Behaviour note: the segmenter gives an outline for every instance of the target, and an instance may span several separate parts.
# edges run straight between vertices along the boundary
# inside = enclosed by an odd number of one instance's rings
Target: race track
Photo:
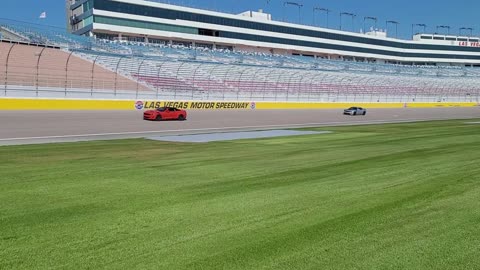
[[[237,111],[189,111],[188,121],[178,122],[174,121],[158,122],[142,121],[142,111],[0,111],[0,145],[9,145],[96,140],[131,138],[142,138],[147,136],[209,133],[216,132],[257,130],[303,127],[344,125],[361,124],[374,124],[396,122],[408,122],[429,120],[462,119],[480,118],[480,107],[469,108],[395,109],[370,109],[367,115],[354,117],[342,115],[342,110],[259,110]]]

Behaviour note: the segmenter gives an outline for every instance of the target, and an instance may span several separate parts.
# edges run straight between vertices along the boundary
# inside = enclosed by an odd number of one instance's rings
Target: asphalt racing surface
[[[461,119],[480,118],[480,107],[470,108],[442,108],[420,109],[405,108],[401,109],[370,109],[366,116],[342,116],[342,110],[258,110],[236,111],[188,111],[188,121],[165,121],[159,122],[142,120],[142,111],[0,111],[0,145],[12,145],[95,140],[103,140],[133,138],[141,138],[155,136],[211,133],[220,132],[260,130],[280,129],[302,127],[373,124],[401,122],[408,122],[432,120]]]

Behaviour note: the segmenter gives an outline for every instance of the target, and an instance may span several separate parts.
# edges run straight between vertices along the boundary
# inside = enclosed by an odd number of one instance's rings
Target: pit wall
[[[342,109],[353,106],[359,106],[367,108],[428,108],[451,107],[473,107],[480,106],[480,103],[472,102],[449,102],[427,103],[331,103],[309,102],[232,102],[220,101],[216,102],[196,101],[170,101],[116,100],[93,100],[71,99],[40,99],[0,98],[0,110],[140,110],[153,109],[164,106],[168,106],[185,109],[194,110],[236,110],[289,109]]]

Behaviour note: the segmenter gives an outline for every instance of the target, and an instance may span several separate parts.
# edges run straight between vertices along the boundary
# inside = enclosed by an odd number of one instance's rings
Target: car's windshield
[[[358,108],[354,107],[350,107],[349,110],[356,110]]]
[[[160,107],[162,108],[158,108],[157,111],[164,112],[162,111],[166,111],[166,108],[164,107]]]

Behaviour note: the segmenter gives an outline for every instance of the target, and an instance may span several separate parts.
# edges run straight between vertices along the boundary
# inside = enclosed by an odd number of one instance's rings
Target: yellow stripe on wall
[[[134,101],[101,100],[85,100],[63,99],[18,99],[0,98],[0,110],[130,110],[134,109]]]
[[[255,104],[257,109],[345,109],[354,106],[369,108],[402,108],[406,105],[403,103],[303,103],[299,102],[299,103],[294,102],[290,103],[286,102],[278,102],[280,103],[272,102],[259,102]]]
[[[467,103],[408,103],[408,107],[411,108],[432,108],[451,107],[471,107],[480,106],[480,104],[473,102],[469,102],[471,103],[465,102]]]
[[[155,104],[162,106],[173,106],[178,105],[188,109],[196,108],[203,109],[220,109],[225,110],[242,108],[242,110],[263,109],[344,109],[353,106],[358,106],[366,108],[421,108],[458,107],[469,107],[480,106],[480,104],[474,102],[428,103],[332,103],[310,102],[226,102],[222,101],[218,102],[196,101],[146,101],[124,100],[87,100],[65,99],[33,99],[11,98],[0,98],[0,110],[137,110],[136,105],[141,102],[141,110],[149,109],[145,107]],[[212,104],[212,106],[198,106],[206,104],[202,103]]]

